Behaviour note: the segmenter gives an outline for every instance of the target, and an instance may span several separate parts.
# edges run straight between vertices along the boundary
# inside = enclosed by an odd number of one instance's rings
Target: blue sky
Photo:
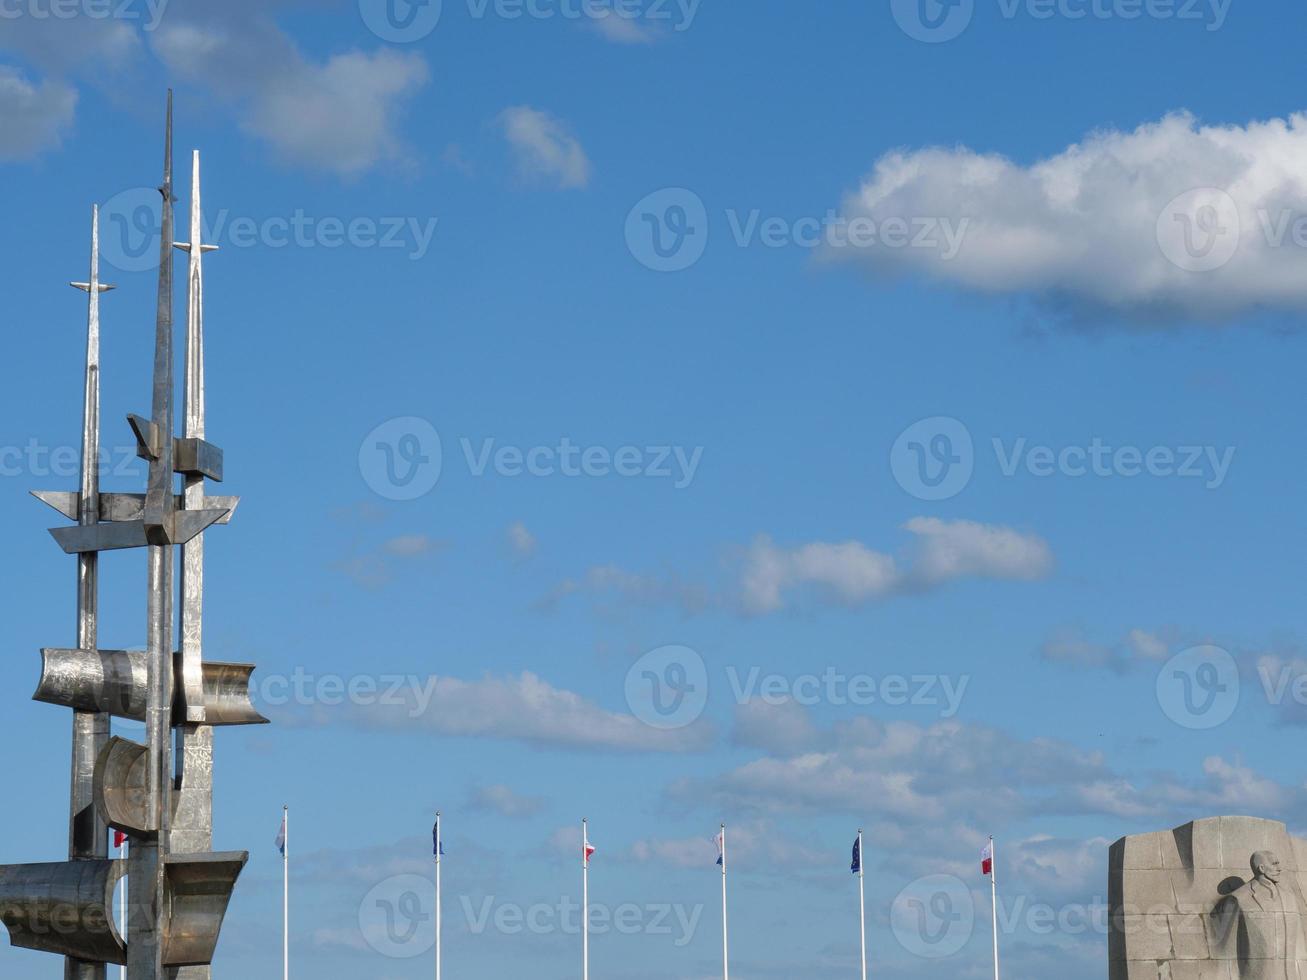
[[[84,275],[91,203],[105,208],[104,412],[110,457],[131,442],[123,415],[148,409],[154,271],[134,218],[158,180],[164,88],[175,86],[181,208],[190,149],[203,151],[208,334],[209,436],[226,449],[226,491],[243,497],[234,523],[209,534],[207,658],[257,663],[258,698],[275,727],[217,732],[217,847],[250,850],[214,970],[270,978],[280,969],[279,808],[293,808],[293,962],[299,975],[405,980],[426,975],[432,811],[446,812],[445,962],[449,977],[576,976],[580,952],[560,907],[579,898],[579,819],[592,821],[591,900],[635,925],[593,937],[596,978],[719,976],[720,926],[712,834],[726,820],[732,845],[732,968],[739,978],[856,976],[857,888],[846,868],[855,830],[865,827],[872,970],[885,978],[988,976],[988,890],[977,863],[985,837],[998,836],[1009,976],[1101,977],[1107,940],[1078,918],[1105,899],[1108,841],[1213,814],[1254,813],[1307,829],[1307,789],[1296,745],[1307,659],[1297,586],[1301,316],[1307,304],[1307,126],[1292,87],[1307,12],[1287,3],[996,2],[920,8],[945,18],[933,34],[912,3],[626,5],[604,20],[580,4],[443,1],[397,40],[371,2],[128,3],[102,18],[89,0],[54,18],[44,0],[0,3],[0,160],[9,374],[0,429],[0,522],[6,529],[8,656],[0,666],[11,781],[0,851],[4,863],[59,860],[65,846],[67,713],[30,702],[39,648],[73,641],[73,574],[30,490],[74,487],[85,298],[63,284]],[[131,553],[104,559],[102,646],[143,643],[145,562]],[[916,931],[910,902],[943,894],[963,918]],[[23,980],[51,975],[46,957],[5,948],[0,973]],[[143,468],[113,457],[108,489],[139,489]],[[419,899],[411,942],[387,936],[385,902],[407,922]],[[1064,924],[1046,931],[1029,910],[1048,907]]]

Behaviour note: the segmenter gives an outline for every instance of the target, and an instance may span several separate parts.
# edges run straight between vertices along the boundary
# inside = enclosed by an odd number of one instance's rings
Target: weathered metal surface
[[[235,883],[248,859],[248,852],[230,852],[168,855],[164,863],[171,916],[167,924],[163,953],[163,965],[174,967],[199,967],[210,965]]]
[[[99,493],[99,520],[105,522],[143,521],[145,494],[115,493]],[[32,495],[71,520],[76,521],[80,510],[80,494],[76,492],[48,491],[31,491]],[[208,509],[224,509],[227,513],[215,523],[219,525],[228,525],[241,499],[235,496],[210,496],[205,498]],[[185,508],[184,496],[178,496],[176,502],[177,509]]]
[[[113,920],[113,892],[125,869],[123,862],[98,859],[84,859],[57,863],[0,866],[0,919],[7,928],[13,946],[58,954],[70,958],[72,967],[84,973],[86,967],[96,967],[102,976],[104,963],[125,964],[124,943]]]
[[[129,416],[141,456],[149,461],[146,493],[100,493],[96,473],[100,435],[98,294],[109,288],[98,283],[98,217],[93,215],[92,276],[81,287],[90,295],[82,480],[78,491],[38,491],[34,495],[75,524],[50,531],[67,553],[78,555],[78,634],[75,648],[43,650],[43,670],[35,699],[72,709],[75,718],[69,863],[0,868],[0,911],[15,941],[67,956],[66,980],[104,980],[104,962],[126,962],[128,980],[205,980],[235,882],[247,859],[247,852],[213,853],[213,726],[267,723],[250,702],[251,664],[206,664],[202,658],[204,530],[229,521],[239,498],[206,496],[205,480],[223,478],[223,452],[205,438],[202,255],[213,248],[202,244],[198,153],[193,164],[190,244],[173,243],[172,96],[169,92],[166,132],[151,417]],[[99,551],[146,548],[148,576],[145,651],[138,652],[97,649],[96,582]],[[173,284],[172,246],[189,251],[184,433],[175,438]],[[65,936],[45,929],[60,908],[80,909],[103,924],[95,929],[80,924]],[[128,879],[126,944],[111,921],[113,885],[124,873]],[[107,737],[112,715],[145,721],[145,744]],[[106,824],[131,836],[129,861],[108,862]],[[180,637],[174,634],[175,556],[182,546]],[[177,494],[176,473],[182,474],[182,492]]]
[[[42,650],[42,674],[33,700],[83,711],[96,711],[131,720],[145,721],[148,675],[147,656],[144,651],[81,650],[48,648]],[[200,706],[204,708],[210,725],[221,726],[265,724],[269,721],[257,712],[251,700],[250,689],[254,665],[207,662],[201,665]],[[179,687],[173,709],[180,718],[185,713],[184,690]],[[177,653],[174,660],[179,664],[182,654]]]

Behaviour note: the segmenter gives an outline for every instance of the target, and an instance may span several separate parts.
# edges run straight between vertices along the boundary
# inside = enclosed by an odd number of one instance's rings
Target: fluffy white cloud
[[[288,162],[353,177],[384,163],[405,160],[405,150],[396,128],[406,103],[428,80],[428,68],[420,55],[383,48],[373,52],[347,51],[316,62],[301,52],[292,40],[264,15],[244,11],[239,17],[219,6],[195,12],[189,18],[170,16],[150,38],[154,52],[175,75],[207,88],[237,109],[242,126],[268,142]]]
[[[859,605],[895,594],[933,588],[964,578],[1031,580],[1042,578],[1052,570],[1052,550],[1043,539],[1008,528],[962,520],[949,522],[925,517],[911,519],[904,528],[916,537],[903,559],[872,550],[860,542],[827,543],[819,542],[788,548],[777,547],[767,536],[757,539],[745,557],[741,578],[741,597],[744,608],[751,613],[767,613],[782,610],[793,593],[809,590],[847,605]]]
[[[592,171],[592,166],[581,144],[562,122],[546,112],[523,105],[508,108],[500,114],[499,121],[504,135],[513,151],[520,175],[523,179],[551,183],[562,189],[582,188],[588,185]]]
[[[27,159],[58,146],[73,122],[77,100],[77,92],[64,83],[49,80],[38,83],[31,82],[17,69],[0,64],[0,159],[9,160]]]
[[[489,676],[473,682],[451,677],[413,678],[398,691],[387,691],[385,697],[369,698],[369,703],[343,706],[336,710],[320,707],[313,712],[311,720],[322,725],[338,718],[348,723],[372,729],[428,731],[449,736],[507,739],[564,748],[634,752],[691,752],[706,749],[713,740],[712,728],[703,722],[676,730],[659,730],[646,725],[631,714],[609,711],[571,691],[558,688],[527,670],[519,675]]]
[[[1202,125],[1189,114],[1177,113],[1130,131],[1096,131],[1055,156],[1027,165],[965,148],[900,151],[885,155],[842,208],[845,219],[871,218],[880,229],[888,219],[944,223],[964,231],[960,249],[877,241],[829,250],[832,256],[861,262],[881,272],[912,271],[986,293],[1032,293],[1059,304],[1072,303],[1147,317],[1229,317],[1261,306],[1307,308],[1307,239],[1294,244],[1294,220],[1307,219],[1307,115],[1238,125]]]

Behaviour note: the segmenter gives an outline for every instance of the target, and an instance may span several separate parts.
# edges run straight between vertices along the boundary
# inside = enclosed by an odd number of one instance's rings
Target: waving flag
[[[714,842],[717,848],[718,856],[716,863],[719,867],[724,864],[724,847],[723,834],[719,832],[719,834],[714,837]]]
[[[114,849],[121,849],[124,843],[128,840],[128,835],[120,831],[116,830],[114,832]]]
[[[439,829],[439,820],[433,826],[432,836],[433,838],[433,856],[445,856]]]
[[[284,816],[275,843],[277,848],[282,856],[286,857],[286,848],[287,834],[286,817]]]
[[[583,845],[584,863],[588,865],[590,859],[596,852],[596,848],[587,839],[583,839]]]
[[[853,847],[852,856],[851,872],[856,875],[862,872],[861,836],[855,840]]]
[[[982,852],[982,875],[988,876],[993,874],[994,854],[994,844],[992,838]]]

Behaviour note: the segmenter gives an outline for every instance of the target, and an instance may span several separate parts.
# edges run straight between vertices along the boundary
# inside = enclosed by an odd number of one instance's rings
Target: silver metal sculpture
[[[236,879],[248,858],[248,852],[212,852],[213,727],[267,723],[250,702],[251,665],[205,663],[202,657],[204,529],[229,523],[239,499],[206,495],[206,480],[222,481],[222,451],[205,440],[202,256],[214,247],[202,244],[199,153],[193,157],[189,243],[173,242],[172,95],[168,94],[152,406],[150,418],[127,417],[149,471],[145,494],[100,494],[98,482],[100,431],[99,295],[111,288],[98,280],[98,210],[93,211],[90,280],[73,284],[89,294],[81,484],[78,492],[36,491],[35,496],[77,524],[51,530],[53,537],[78,563],[77,647],[42,649],[42,676],[34,699],[74,711],[69,861],[0,867],[0,915],[14,945],[63,955],[66,980],[105,980],[105,963],[126,964],[128,980],[205,980]],[[97,644],[98,553],[123,548],[146,548],[148,561],[146,646],[142,652],[101,650]],[[174,439],[173,248],[189,252],[184,434]],[[125,873],[128,887],[127,936],[121,935],[112,917],[113,889]],[[146,744],[109,736],[112,716],[145,722]],[[108,827],[128,835],[132,845],[127,863],[108,859]],[[176,549],[181,548],[180,638],[174,636]]]

